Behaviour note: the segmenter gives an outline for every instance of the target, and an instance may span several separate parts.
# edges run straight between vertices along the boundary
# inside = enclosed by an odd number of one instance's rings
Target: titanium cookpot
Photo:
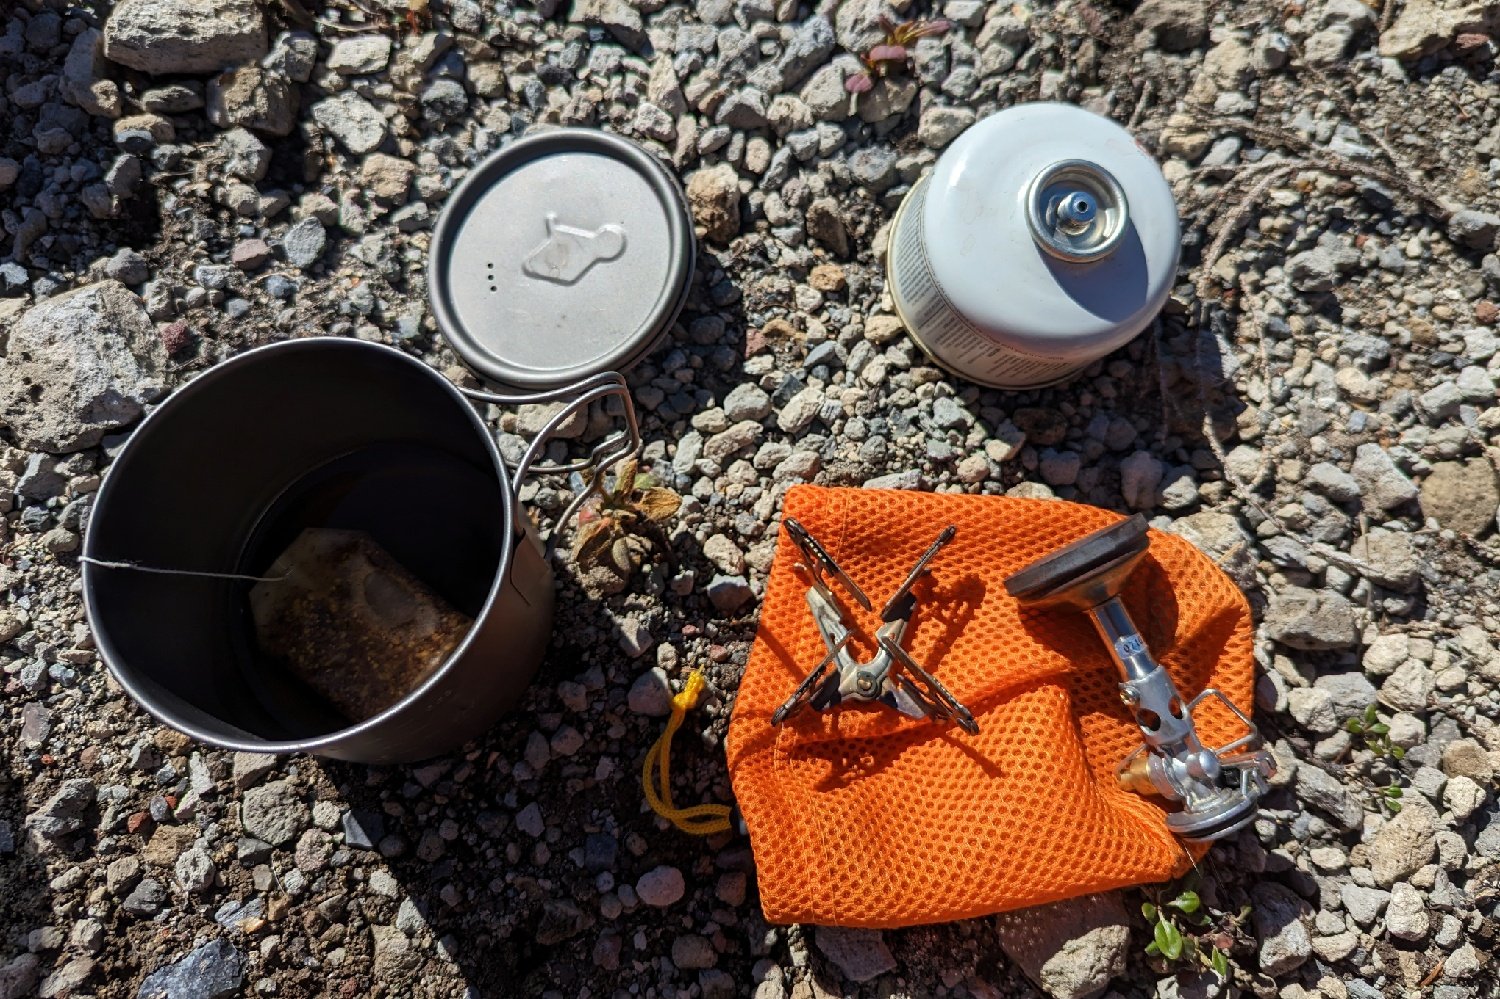
[[[319,337],[264,346],[223,362],[184,386],[140,425],[107,473],[94,506],[84,544],[83,588],[88,617],[104,660],[124,689],[160,721],[201,741],[237,750],[271,753],[306,752],[368,764],[417,760],[452,749],[487,728],[518,699],[537,669],[549,641],[553,610],[552,574],[541,544],[520,509],[516,485],[529,471],[595,471],[635,451],[640,439],[624,380],[614,372],[596,375],[560,391],[520,397],[461,391],[423,363],[387,346],[351,339]],[[373,717],[351,725],[256,648],[247,592],[287,540],[286,523],[365,530],[401,564],[474,621],[458,647],[414,691]],[[552,430],[581,408],[608,395],[621,398],[627,429],[608,438],[588,459],[565,466],[534,464]],[[568,404],[537,437],[515,468],[506,466],[490,430],[466,397],[505,405],[567,398]]]

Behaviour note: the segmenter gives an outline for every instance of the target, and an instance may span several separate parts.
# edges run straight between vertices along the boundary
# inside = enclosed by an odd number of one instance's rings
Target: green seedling
[[[1402,807],[1401,799],[1403,796],[1403,790],[1401,786],[1396,784],[1392,784],[1377,789],[1377,802],[1393,814],[1401,812]]]
[[[1206,911],[1197,892],[1183,889],[1174,899],[1159,904],[1148,901],[1142,904],[1141,911],[1152,931],[1152,938],[1146,948],[1146,954],[1158,971],[1167,971],[1180,962],[1201,965],[1213,971],[1222,979],[1228,979],[1230,968],[1228,951],[1234,944],[1234,933],[1249,914],[1250,906],[1244,906],[1236,917]]]
[[[1376,706],[1372,704],[1366,708],[1362,715],[1352,717],[1345,722],[1345,729],[1362,740],[1365,746],[1378,756],[1388,756],[1398,761],[1404,759],[1406,749],[1392,743],[1389,737],[1389,724],[1379,719]]]

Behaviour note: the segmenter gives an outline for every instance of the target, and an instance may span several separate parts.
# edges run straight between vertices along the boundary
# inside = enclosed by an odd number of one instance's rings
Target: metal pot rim
[[[139,437],[175,407],[176,400],[201,394],[222,373],[249,364],[266,353],[330,348],[369,351],[413,366],[428,375],[464,410],[489,455],[500,486],[502,523],[512,526],[507,530],[495,574],[483,605],[461,642],[427,678],[400,700],[374,716],[314,738],[276,741],[266,740],[247,741],[209,733],[162,707],[116,664],[117,656],[107,633],[96,625],[93,591],[103,569],[86,561],[81,565],[85,611],[102,659],[111,673],[130,696],[160,722],[202,742],[238,751],[280,754],[303,752],[314,753],[380,726],[407,709],[443,680],[457,661],[466,654],[482,624],[490,615],[511,575],[517,542],[516,498],[495,438],[475,407],[449,380],[418,359],[387,345],[343,337],[315,336],[262,345],[221,361],[178,389],[138,424],[120,454],[103,476],[84,535],[83,556],[90,558],[101,557],[93,549],[93,520],[105,506],[113,487],[115,470],[128,460]]]

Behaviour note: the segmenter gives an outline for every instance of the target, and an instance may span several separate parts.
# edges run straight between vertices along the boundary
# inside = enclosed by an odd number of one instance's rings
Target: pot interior
[[[315,339],[278,345],[234,358],[185,387],[140,427],[105,478],[84,549],[92,558],[158,567],[261,576],[305,527],[364,531],[402,566],[455,609],[476,620],[482,616],[510,555],[512,504],[492,441],[468,404],[431,371],[394,351],[352,341]],[[200,739],[227,745],[261,748],[329,738],[353,724],[257,644],[248,595],[254,581],[136,572],[87,564],[85,586],[95,637],[121,683],[158,717]]]

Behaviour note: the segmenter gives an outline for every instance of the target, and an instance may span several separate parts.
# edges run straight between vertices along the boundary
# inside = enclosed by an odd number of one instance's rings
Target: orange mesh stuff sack
[[[945,526],[957,525],[955,539],[930,563],[903,646],[972,712],[981,730],[972,737],[950,722],[908,718],[880,704],[847,700],[823,713],[808,707],[772,727],[771,716],[827,652],[805,600],[808,583],[795,567],[801,553],[782,530],[753,647],[738,693],[726,746],[734,792],[751,838],[763,910],[768,922],[887,928],[969,918],[1129,885],[1163,881],[1184,872],[1192,858],[1164,824],[1164,802],[1118,788],[1116,768],[1143,740],[1119,698],[1117,668],[1085,615],[1067,608],[1022,608],[1003,588],[1007,575],[1120,518],[1109,511],[1061,501],[798,486],[787,492],[783,513],[800,521],[872,600],[873,614],[838,593],[856,636],[849,646],[860,661],[871,659],[879,608]],[[1181,538],[1152,530],[1149,551],[1130,577],[1121,597],[1147,643],[1186,699],[1213,685],[1248,712],[1253,680],[1251,619],[1243,594],[1207,557]],[[1206,703],[1194,716],[1205,745],[1220,745],[1243,734],[1243,726],[1218,704]]]

